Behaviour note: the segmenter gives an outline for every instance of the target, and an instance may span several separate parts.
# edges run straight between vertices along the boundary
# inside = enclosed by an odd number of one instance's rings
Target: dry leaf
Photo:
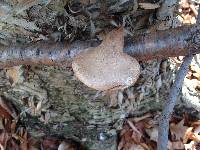
[[[198,13],[197,9],[196,9],[194,4],[191,4],[189,5],[191,10],[195,16],[196,18],[198,14]]]
[[[195,88],[195,90],[200,91],[200,84],[198,84]]]
[[[132,132],[134,132],[130,129],[131,128],[127,126],[129,125],[125,125],[124,129],[123,129],[121,134],[120,132],[120,140],[121,138],[119,145],[118,146],[118,150],[129,150],[132,145],[133,143],[134,145],[134,142],[131,136],[132,136]]]
[[[3,130],[0,134],[0,144],[2,148],[3,146],[3,150],[20,150],[19,147],[19,146],[16,141],[16,140],[13,139],[11,134],[9,133],[5,130]]]
[[[146,133],[150,136],[150,139],[156,142],[158,141],[158,128],[156,125],[156,127],[148,129],[145,129]]]
[[[194,130],[194,127],[192,127],[188,128],[185,134],[185,138],[184,139],[186,140],[183,140],[183,143],[186,143],[188,140],[189,139],[194,141],[195,142],[199,143],[200,141],[200,135],[199,134],[200,130],[200,126],[196,127]]]
[[[174,142],[171,142],[171,149],[168,150],[175,150],[180,149],[178,150],[182,149],[181,150],[185,149],[185,147],[183,143],[184,142],[178,141]]]
[[[22,83],[24,80],[23,71],[24,73],[23,68],[22,66],[14,66],[16,67],[11,67],[6,70],[6,74],[9,79],[10,82],[12,86],[16,84],[17,83]]]
[[[41,146],[40,139],[30,138],[32,137],[28,138],[28,150],[40,150],[41,148]]]
[[[7,143],[7,149],[10,150],[20,150],[18,143],[16,141],[16,139],[15,141],[12,137]],[[4,147],[4,149],[5,149],[5,148]]]
[[[11,114],[3,107],[2,107],[0,103],[0,118],[5,118],[9,120],[13,119],[12,118]]]
[[[137,145],[138,144],[139,144],[141,140],[142,134],[137,128],[131,121],[127,120],[127,122],[133,131],[132,132],[132,136],[131,136]]]
[[[193,73],[198,72],[196,73],[200,73],[200,68],[198,66],[194,65],[190,65],[190,69]]]
[[[192,76],[197,79],[200,80],[200,72],[196,73],[198,72],[194,73],[193,72]]]
[[[145,150],[141,145],[133,144],[132,144],[130,148],[131,149],[126,149],[129,150]]]
[[[124,134],[124,139],[126,143],[133,142],[133,140],[131,136],[132,136],[132,132],[133,131],[129,130]]]
[[[151,150],[153,149],[149,149],[151,148],[145,143],[140,143],[140,144],[144,149],[145,150]]]
[[[171,134],[175,139],[173,140],[182,140],[188,128],[187,126],[184,126],[184,119],[182,120],[177,124],[171,123],[170,126],[170,130]]]
[[[0,143],[2,146],[2,147],[6,148],[7,143],[10,138],[9,134],[4,130],[2,130],[0,134]]]
[[[141,142],[142,134],[135,131],[133,131],[132,134],[132,136],[131,136],[135,143],[138,144]]]
[[[190,137],[189,138],[191,131],[192,133],[193,127],[189,127],[186,131],[184,136],[183,139],[183,143],[187,143],[187,142]]]
[[[194,141],[199,143],[200,141],[200,135],[197,133],[191,133],[188,135],[189,139],[190,139]]]
[[[120,140],[119,144],[118,145],[118,150],[122,150],[125,144],[125,141],[123,136]]]
[[[180,2],[180,6],[185,9],[189,8],[190,7],[188,1],[186,0],[181,0]]]
[[[7,99],[6,98],[5,96],[0,96],[0,117],[6,118],[11,120],[11,118],[17,119],[17,112],[13,104]]]
[[[28,134],[26,130],[25,130],[23,134],[24,135],[21,135],[23,140],[20,141],[20,147],[19,145],[20,149],[21,150],[29,150],[28,147],[28,135],[26,134]]]
[[[28,137],[28,133],[26,129],[22,128],[22,132],[20,134],[20,146],[19,144],[20,150],[39,150],[40,145],[37,145],[37,147],[35,146],[37,142],[37,141]]]

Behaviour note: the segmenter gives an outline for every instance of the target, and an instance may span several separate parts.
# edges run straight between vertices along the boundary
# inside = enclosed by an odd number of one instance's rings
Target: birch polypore
[[[114,30],[106,35],[106,36],[102,43],[97,47],[93,48],[89,48],[88,50],[81,53],[74,59],[72,63],[72,67],[74,71],[76,77],[86,85],[92,88],[103,91],[108,90],[123,89],[134,84],[138,78],[140,73],[140,68],[139,64],[136,59],[130,56],[123,52],[124,42],[123,28],[117,29],[119,30]]]

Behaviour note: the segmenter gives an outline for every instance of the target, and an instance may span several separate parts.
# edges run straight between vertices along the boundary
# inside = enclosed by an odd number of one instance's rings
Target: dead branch
[[[124,51],[138,60],[142,60],[142,61],[154,59],[161,59],[170,57],[181,56],[185,56],[189,54],[193,54],[200,53],[199,49],[198,49],[200,45],[200,39],[199,41],[200,35],[200,29],[199,25],[194,25],[196,26],[185,26],[173,29],[166,30],[162,31],[158,31],[153,33],[141,35],[139,36],[135,36],[130,40],[125,40],[125,46]]]
[[[159,128],[158,142],[157,146],[157,150],[167,150],[168,140],[169,121],[169,120],[173,111],[174,107],[176,103],[177,98],[181,90],[182,85],[185,77],[188,71],[190,63],[191,63],[193,56],[194,55],[190,55],[185,57],[183,62],[179,70],[175,79],[175,81],[170,91],[169,96],[166,102],[164,109],[163,109],[160,121]]]
[[[153,33],[136,35],[131,38],[125,38],[124,52],[136,58],[137,60],[142,61],[153,59],[158,59],[167,58],[173,56],[184,56],[190,54],[195,54],[200,53],[200,29],[199,25],[194,25],[192,26],[184,26],[179,28],[162,31],[158,31]],[[13,45],[9,47],[0,47],[0,68],[19,65],[25,64],[26,65],[36,65],[40,64],[49,65],[71,65],[71,60],[81,52],[85,50],[89,47],[93,47],[99,45],[100,41],[91,40],[89,41],[77,41],[70,44],[65,42],[54,43],[42,41],[36,43],[32,43],[28,45],[18,46]]]
[[[198,9],[197,22],[199,25],[200,23],[200,9]]]

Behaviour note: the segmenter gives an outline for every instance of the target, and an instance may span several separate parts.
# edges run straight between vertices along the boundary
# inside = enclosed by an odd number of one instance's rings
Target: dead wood
[[[184,56],[190,54],[195,54],[200,53],[199,43],[200,43],[199,39],[200,35],[200,28],[198,24],[193,26],[184,26],[179,28],[160,31],[155,32],[146,34],[135,35],[134,37],[130,38],[125,38],[124,52],[136,58],[137,60],[142,61],[153,59],[158,59],[167,58],[173,56]],[[78,55],[79,53],[83,51],[87,48],[96,46],[101,42],[97,40],[90,40],[88,41],[77,41],[70,44],[66,42],[62,42],[54,43],[45,41],[41,41],[36,43],[32,43],[28,45],[18,46],[13,45],[9,47],[1,47],[0,56],[0,68],[19,65],[23,64],[28,65],[35,65],[39,64],[52,65],[66,65],[71,64],[71,59]]]
[[[176,103],[177,98],[181,90],[182,85],[185,77],[188,71],[190,63],[191,63],[193,56],[194,55],[190,55],[185,57],[183,63],[180,68],[175,79],[175,80],[174,84],[173,84],[169,94],[168,98],[166,102],[166,104],[162,112],[162,113],[159,125],[159,130],[158,141],[157,150],[167,150],[168,139],[169,121],[175,105]]]

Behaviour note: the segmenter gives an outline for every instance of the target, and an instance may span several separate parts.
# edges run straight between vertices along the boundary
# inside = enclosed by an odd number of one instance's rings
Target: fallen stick
[[[173,111],[174,107],[176,103],[177,98],[181,90],[182,85],[185,77],[188,71],[190,63],[191,63],[193,56],[194,55],[190,55],[185,57],[183,62],[177,74],[174,82],[169,93],[169,96],[166,102],[164,109],[163,109],[159,125],[158,137],[157,150],[167,150],[168,140],[169,122],[171,115]]]
[[[136,35],[131,38],[125,38],[124,52],[134,57],[139,61],[142,61],[154,59],[159,59],[166,58],[174,56],[184,56],[190,54],[195,54],[200,53],[200,25],[192,25],[190,26],[185,26],[174,29],[172,29],[145,34]],[[49,65],[71,65],[72,58],[76,56],[87,48],[97,46],[101,41],[89,40],[91,41],[80,41],[74,42],[70,44],[65,42],[61,42],[53,43],[42,41],[36,43],[32,43],[28,45],[18,46],[11,45],[10,47],[0,47],[0,68],[8,67],[13,66],[25,64],[23,65],[36,65],[40,64]]]
[[[125,40],[125,45],[124,52],[134,57],[138,60],[142,61],[154,59],[161,59],[171,57],[181,56],[185,56],[189,54],[195,54],[200,53],[200,27],[197,23],[197,25],[191,26],[185,26],[177,28],[161,31],[154,32],[149,34],[139,35],[141,36],[135,36],[131,39]]]

